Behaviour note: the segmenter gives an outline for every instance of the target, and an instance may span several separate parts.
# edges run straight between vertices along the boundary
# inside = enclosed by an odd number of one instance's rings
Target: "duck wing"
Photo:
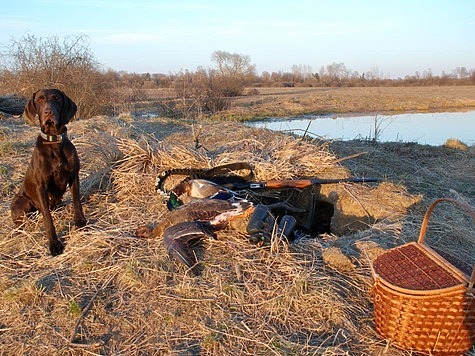
[[[191,248],[190,243],[207,238],[216,238],[216,236],[213,232],[211,227],[208,224],[196,221],[190,222],[182,222],[167,228],[163,234],[163,244],[170,255],[183,263],[196,274],[197,274],[196,266],[198,262],[196,256]]]

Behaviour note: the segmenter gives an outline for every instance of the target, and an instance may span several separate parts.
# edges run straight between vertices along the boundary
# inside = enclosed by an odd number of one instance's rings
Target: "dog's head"
[[[71,121],[77,111],[77,107],[75,103],[61,91],[57,89],[43,89],[34,93],[32,97],[26,105],[24,111],[23,115],[26,120],[32,124],[36,124],[36,116],[38,116],[41,129],[42,132],[49,135],[57,135],[64,132],[64,126]]]

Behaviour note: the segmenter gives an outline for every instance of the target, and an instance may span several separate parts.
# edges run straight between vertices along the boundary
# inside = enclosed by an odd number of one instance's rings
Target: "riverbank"
[[[245,121],[273,117],[285,117],[309,114],[321,114],[344,113],[357,114],[361,113],[370,114],[385,114],[411,112],[435,112],[475,110],[475,86],[432,86],[430,87],[362,87],[340,88],[256,88],[257,92],[253,90],[248,91],[253,94],[229,99],[232,107],[225,111],[217,114],[213,117]]]

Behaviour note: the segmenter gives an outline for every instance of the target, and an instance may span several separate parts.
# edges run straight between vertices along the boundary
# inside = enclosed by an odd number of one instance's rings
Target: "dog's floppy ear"
[[[37,123],[36,118],[37,114],[37,110],[34,102],[35,98],[36,92],[32,95],[32,97],[26,105],[24,109],[23,115],[22,115],[25,120],[31,124],[34,125]]]
[[[77,109],[77,105],[63,92],[61,92],[63,96],[63,106],[61,112],[61,122],[64,126],[65,125],[70,122],[76,113]]]

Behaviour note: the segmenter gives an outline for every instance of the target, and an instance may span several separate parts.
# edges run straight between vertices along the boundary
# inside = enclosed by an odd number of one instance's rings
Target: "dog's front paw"
[[[57,239],[50,240],[49,247],[50,252],[52,256],[56,256],[63,253],[64,249],[64,244],[60,240],[56,238]]]
[[[75,223],[76,227],[80,228],[85,226],[87,223],[87,221],[85,217],[83,216],[80,217],[75,219]]]

